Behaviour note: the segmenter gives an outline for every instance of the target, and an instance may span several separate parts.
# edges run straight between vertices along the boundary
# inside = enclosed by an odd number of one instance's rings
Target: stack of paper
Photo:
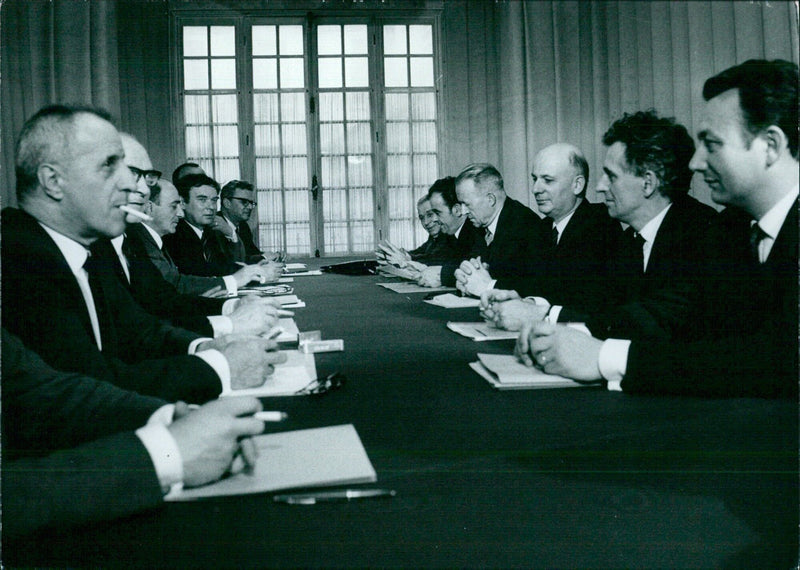
[[[292,396],[305,387],[317,377],[314,357],[313,353],[305,354],[297,350],[280,351],[288,357],[286,362],[275,366],[275,370],[262,386],[256,388],[236,390],[231,392],[230,396],[249,396],[260,397],[283,396]]]
[[[429,292],[439,290],[454,290],[451,288],[441,287],[432,289],[428,287],[420,286],[415,283],[399,282],[391,282],[389,283],[378,283],[378,285],[393,291],[404,294],[407,293],[412,293]]]
[[[424,302],[446,308],[463,308],[480,307],[480,300],[476,298],[466,297],[461,297],[451,293],[443,293],[445,294],[435,296],[431,299],[426,299]]]
[[[281,295],[273,297],[281,306],[283,308],[301,308],[306,306],[304,302],[300,300],[297,296],[293,294],[287,295]]]
[[[300,332],[298,327],[293,318],[289,317],[290,318],[279,318],[277,326],[284,330],[278,337],[274,339],[278,342],[293,342],[298,340],[298,336]]]
[[[481,322],[448,322],[447,327],[451,330],[457,333],[477,341],[487,341],[516,339],[520,332],[501,330],[483,321]]]
[[[601,383],[581,383],[559,376],[546,374],[537,368],[527,367],[518,361],[514,355],[503,355],[478,353],[479,362],[470,363],[470,367],[496,388],[500,390],[519,389],[533,389],[579,387]]]
[[[184,501],[193,499],[267,492],[293,488],[373,483],[377,480],[376,473],[353,425],[348,424],[322,428],[292,431],[252,437],[258,451],[258,457],[252,474],[240,472],[214,483],[194,489],[185,489],[164,498],[168,501]]]

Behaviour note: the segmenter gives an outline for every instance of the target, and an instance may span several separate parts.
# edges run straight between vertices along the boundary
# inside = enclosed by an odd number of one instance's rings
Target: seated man
[[[181,486],[199,486],[216,480],[230,469],[234,454],[241,450],[245,459],[252,462],[254,449],[248,437],[263,432],[263,423],[251,415],[262,408],[258,400],[251,398],[227,398],[215,401],[193,411],[181,402],[172,406],[161,400],[140,395],[82,375],[59,372],[51,368],[5,329],[2,333],[3,543],[6,562],[10,562],[15,552],[37,547],[35,543],[24,542],[24,537],[40,529],[65,527],[124,516],[161,505],[165,493]]]
[[[603,294],[595,297],[591,306],[581,299],[561,307],[555,299],[534,299],[527,302],[520,301],[515,293],[496,291],[488,293],[484,302],[485,314],[499,326],[518,330],[526,319],[585,323],[592,333],[602,338],[613,336],[665,338],[681,334],[685,325],[689,299],[695,292],[701,239],[716,211],[688,196],[692,174],[689,164],[695,145],[683,126],[649,111],[627,115],[613,123],[602,139],[608,150],[597,191],[605,197],[605,204],[611,217],[630,226],[609,255]]]
[[[454,239],[442,230],[441,224],[432,212],[429,195],[425,194],[417,202],[418,219],[429,235],[428,239],[416,249],[409,251],[395,246],[387,241],[379,243],[379,249],[376,253],[379,263],[387,263],[403,268],[411,261],[431,264],[448,258]]]
[[[706,103],[700,122],[699,145],[689,165],[710,185],[714,202],[729,206],[714,221],[707,235],[698,292],[687,314],[688,325],[696,330],[692,337],[664,342],[610,338],[603,341],[562,325],[536,323],[521,330],[516,352],[528,366],[535,363],[547,372],[582,380],[606,379],[609,389],[633,392],[736,396],[786,397],[798,399],[798,194],[800,183],[800,162],[798,158],[798,65],[785,61],[750,60],[707,79],[702,93]]]
[[[222,252],[229,261],[249,264],[253,264],[265,261],[282,261],[286,258],[284,252],[275,252],[267,256],[255,245],[252,233],[248,221],[256,204],[253,185],[248,182],[233,180],[224,185],[221,190],[221,207],[214,222],[214,229],[224,235],[226,239],[218,241],[223,247]]]

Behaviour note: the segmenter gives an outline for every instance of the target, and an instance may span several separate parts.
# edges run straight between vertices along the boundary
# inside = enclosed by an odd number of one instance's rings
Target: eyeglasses
[[[345,384],[347,379],[345,375],[338,372],[335,372],[321,379],[319,378],[312,381],[306,386],[294,393],[297,395],[321,395],[333,390],[340,388]]]
[[[157,183],[160,178],[162,174],[160,171],[154,170],[143,170],[133,166],[129,166],[130,172],[136,176],[136,183],[144,176],[145,182],[148,186],[153,186]]]
[[[237,197],[232,197],[233,200],[236,200],[242,203],[243,207],[251,207],[251,208],[255,206],[255,202],[251,200],[245,198]]]

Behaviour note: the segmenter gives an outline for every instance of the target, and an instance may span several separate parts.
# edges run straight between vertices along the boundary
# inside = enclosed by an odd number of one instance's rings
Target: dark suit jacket
[[[179,271],[172,258],[167,256],[158,245],[151,234],[140,224],[135,224],[128,227],[126,233],[132,244],[139,248],[139,252],[144,251],[148,259],[159,271],[167,282],[174,286],[180,293],[192,295],[200,295],[211,289],[218,287],[225,287],[222,277],[212,277],[183,274]]]
[[[460,232],[456,239],[454,248],[451,255],[452,257],[442,263],[441,276],[442,285],[451,287],[455,285],[455,280],[454,273],[462,261],[470,258],[471,252],[476,251],[480,248],[482,243],[485,245],[484,234],[483,229],[476,228],[468,218],[466,218]]]
[[[48,366],[34,353],[23,346],[19,339],[2,330],[2,371],[3,387],[2,410],[3,448],[2,480],[4,555],[13,557],[13,550],[35,548],[35,542],[30,544],[8,542],[45,527],[59,527],[121,516],[162,503],[162,493],[152,462],[145,448],[132,431],[144,425],[152,413],[167,402],[139,395],[81,375],[58,372]]]
[[[173,401],[180,399],[201,402],[218,396],[221,390],[220,380],[212,368],[199,358],[186,354],[188,344],[199,336],[194,333],[165,325],[141,309],[114,277],[100,271],[93,288],[93,295],[100,322],[103,352],[96,347],[88,312],[77,282],[59,249],[42,227],[29,214],[8,207],[2,213],[2,321],[5,328],[20,337],[27,346],[38,353],[48,364],[60,370],[78,372],[113,383],[123,388]]]
[[[584,200],[577,208],[564,229],[556,247],[549,241],[543,248],[543,258],[538,267],[527,277],[506,280],[522,296],[541,296],[553,304],[588,310],[602,304],[607,293],[608,283],[609,260],[618,247],[622,231],[620,223],[610,217],[604,204],[593,204]],[[553,224],[549,219],[545,219],[545,224]]]
[[[160,273],[150,262],[146,253],[137,241],[131,240],[126,236],[123,249],[128,261],[130,284],[126,277],[119,258],[109,240],[99,240],[93,244],[91,250],[99,259],[104,260],[104,266],[116,276],[122,286],[126,288],[138,304],[149,313],[172,324],[195,332],[203,336],[212,337],[214,331],[206,316],[220,314],[224,300],[180,294],[174,287],[165,281]]]
[[[241,267],[231,261],[225,259],[224,251],[227,246],[223,242],[226,238],[218,232],[210,229],[205,229],[203,239],[199,238],[186,220],[180,219],[174,234],[162,236],[166,248],[181,273],[192,275],[209,276],[219,276],[232,274]],[[202,240],[208,240],[205,245]]]
[[[665,217],[653,242],[646,272],[642,273],[641,250],[636,250],[636,259],[630,258],[630,245],[621,237],[616,253],[610,261],[603,305],[599,305],[588,312],[583,308],[565,306],[559,317],[560,321],[585,322],[594,336],[601,338],[667,338],[684,335],[692,297],[697,292],[697,279],[703,263],[702,258],[703,241],[711,221],[716,215],[716,210],[688,196],[676,199]]]
[[[229,240],[223,235],[217,237],[217,243],[221,246],[219,251],[227,262],[232,262],[257,263],[264,259],[263,254],[255,244],[251,228],[247,222],[242,222],[237,225],[236,230],[238,237],[238,241],[234,243]],[[227,222],[221,212],[217,212],[217,216],[221,218],[227,225]]]
[[[412,260],[431,265],[436,265],[452,259],[456,250],[457,244],[454,236],[440,232],[436,237],[429,236],[425,243],[424,243],[417,248],[408,252]]]
[[[622,383],[622,389],[629,392],[682,393],[705,395],[783,397],[798,399],[798,213],[796,202],[783,225],[766,262],[760,265],[750,256],[750,218],[742,212],[729,208],[718,217],[710,231],[706,250],[707,258],[699,295],[692,307],[690,323],[700,338],[690,342],[651,343],[633,341],[630,349],[626,375]]]
[[[498,218],[497,228],[491,244],[487,246],[485,242],[485,230],[481,228],[474,228],[472,247],[467,256],[461,260],[480,256],[482,261],[489,264],[489,271],[493,279],[497,280],[496,288],[505,289],[516,279],[530,274],[540,260],[543,248],[546,243],[545,224],[539,216],[527,207],[512,198],[507,197]],[[445,280],[445,268],[443,265],[442,274],[442,285],[452,285],[456,282],[454,276],[447,275],[448,284]],[[459,262],[453,268],[453,272],[458,266]]]

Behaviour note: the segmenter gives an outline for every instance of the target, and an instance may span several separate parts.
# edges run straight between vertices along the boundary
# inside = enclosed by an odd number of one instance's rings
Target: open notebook
[[[353,424],[285,432],[256,436],[252,438],[258,449],[258,458],[252,474],[240,472],[208,485],[192,489],[185,489],[164,498],[168,501],[182,501],[195,499],[266,492],[295,488],[344,485],[376,482],[377,476]]]
[[[297,350],[280,351],[287,355],[287,362],[275,366],[275,371],[261,387],[231,391],[230,396],[252,396],[256,397],[291,396],[305,387],[316,378],[316,371],[314,353],[305,354]]]
[[[518,361],[515,356],[507,354],[488,354],[478,353],[479,362],[470,363],[470,367],[485,379],[494,387],[500,390],[521,389],[566,388],[599,385],[604,382],[583,383],[559,376],[547,374],[535,367],[527,367]]]

